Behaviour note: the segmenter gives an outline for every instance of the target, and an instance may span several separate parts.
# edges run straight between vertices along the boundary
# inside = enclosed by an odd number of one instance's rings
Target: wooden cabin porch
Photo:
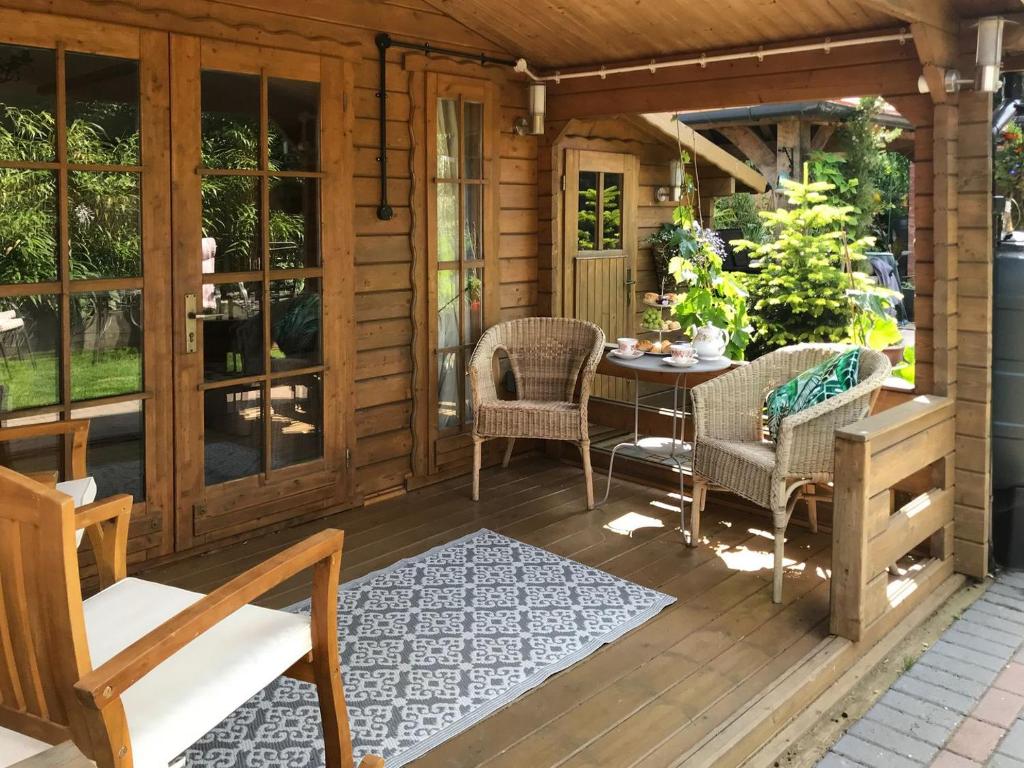
[[[484,527],[672,595],[678,601],[649,622],[553,678],[494,715],[415,761],[414,766],[609,766],[626,767],[770,765],[777,755],[770,740],[875,647],[873,643],[852,643],[829,633],[829,596],[832,553],[832,532],[811,533],[804,525],[793,525],[788,542],[784,602],[776,606],[771,600],[772,544],[767,517],[726,496],[713,496],[707,507],[701,545],[689,549],[679,528],[678,493],[616,480],[607,505],[584,513],[579,468],[532,452],[514,460],[509,470],[491,469],[483,474],[480,504],[469,500],[470,480],[462,477],[380,503],[143,572],[144,578],[204,593],[315,531],[330,525],[347,531],[341,579],[349,581]],[[311,577],[307,573],[270,593],[262,604],[281,609],[308,596]],[[916,616],[926,615],[963,581],[951,579],[916,609]],[[884,647],[890,647],[917,622],[912,616],[903,629],[884,636]]]

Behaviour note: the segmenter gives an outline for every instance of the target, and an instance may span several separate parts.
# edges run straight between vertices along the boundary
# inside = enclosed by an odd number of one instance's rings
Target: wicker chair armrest
[[[890,369],[884,368],[875,372],[852,388],[818,404],[783,419],[780,428],[777,450],[778,470],[783,477],[804,474],[832,473],[833,469],[834,438],[836,430],[862,419],[871,408],[875,394],[884,384]]]
[[[602,330],[596,336],[594,343],[583,363],[578,377],[580,388],[579,402],[584,411],[590,396],[593,382],[597,368],[603,356],[605,349],[605,337]]]
[[[472,392],[474,410],[478,408],[480,404],[499,400],[493,370],[493,361],[496,353],[506,347],[499,342],[497,335],[489,330],[479,340],[469,361],[469,374]]]

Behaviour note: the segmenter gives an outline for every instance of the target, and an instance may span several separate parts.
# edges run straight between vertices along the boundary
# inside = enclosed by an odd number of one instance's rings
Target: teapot
[[[700,359],[709,360],[720,358],[724,352],[729,342],[729,334],[724,330],[709,323],[702,327],[696,328],[692,338],[692,345]]]

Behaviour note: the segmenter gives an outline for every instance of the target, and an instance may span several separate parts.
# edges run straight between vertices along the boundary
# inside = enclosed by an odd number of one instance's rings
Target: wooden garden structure
[[[1012,0],[786,0],[771,5],[750,0],[626,3],[448,0],[0,0],[0,78],[17,77],[54,118],[50,148],[28,159],[0,158],[0,169],[53,183],[53,269],[38,280],[0,284],[0,306],[54,306],[46,350],[63,366],[42,401],[0,414],[0,427],[91,417],[89,464],[135,489],[128,567],[184,581],[198,555],[224,559],[204,587],[231,574],[235,556],[266,533],[282,540],[328,523],[351,531],[373,520],[388,537],[365,567],[405,555],[421,538],[410,516],[416,505],[437,510],[442,488],[462,490],[472,457],[463,366],[480,330],[504,318],[578,314],[579,277],[564,236],[569,201],[567,171],[586,172],[597,196],[617,188],[624,222],[607,251],[627,272],[603,271],[610,303],[654,287],[645,237],[670,216],[671,204],[654,203],[677,142],[690,141],[711,194],[756,187],[763,181],[658,122],[668,112],[880,94],[914,125],[917,310],[917,393],[929,398],[884,412],[841,436],[839,448],[857,470],[837,479],[834,561],[808,559],[805,567],[833,567],[832,632],[800,645],[750,686],[717,693],[708,729],[666,741],[649,765],[770,764],[787,738],[785,728],[855,662],[889,643],[899,623],[949,594],[963,576],[982,579],[988,571],[992,317],[991,96],[968,89],[949,96],[940,83],[944,68],[974,72],[974,18],[991,13],[1022,15]],[[116,174],[133,191],[139,219],[130,267],[99,274],[80,269],[78,195],[89,175]],[[134,149],[100,161],[73,148],[76,115],[97,99],[135,115]],[[82,400],[77,377],[121,326],[137,352],[135,381]],[[520,56],[540,75],[566,74],[549,84],[543,134],[516,129],[529,112],[528,80],[511,65]],[[763,55],[572,79],[577,70],[761,49]],[[71,455],[71,447],[34,443],[4,450],[0,461],[33,472]],[[254,141],[245,158],[218,153],[214,128],[226,115],[246,121]],[[216,198],[228,190],[245,196],[255,223],[244,232],[212,214]],[[886,567],[928,538],[932,563],[905,574],[912,588],[889,585]],[[520,754],[533,766],[568,758],[550,730]],[[529,458],[542,481],[514,473],[524,492],[565,481],[548,459]],[[315,341],[287,336],[283,321],[316,304]],[[929,447],[908,453],[898,476],[878,476],[878,456],[898,445]],[[457,501],[458,519],[430,534],[441,538],[503,511],[491,506],[478,520]],[[924,502],[908,507],[892,492],[908,475]],[[84,304],[121,314],[105,326],[79,309]],[[771,55],[772,48],[817,43],[822,49]],[[96,560],[84,550],[82,576],[95,582]],[[885,41],[844,47],[834,42],[881,35]],[[875,539],[884,540],[884,560],[864,554]],[[475,736],[445,746],[473,753]]]

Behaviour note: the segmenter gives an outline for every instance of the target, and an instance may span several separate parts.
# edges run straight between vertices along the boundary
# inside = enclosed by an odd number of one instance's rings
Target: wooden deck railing
[[[955,434],[954,402],[947,398],[923,396],[866,419],[836,433],[835,476],[831,597],[831,633],[856,641],[883,631],[897,617],[887,615],[899,609],[907,611],[953,572],[954,467]],[[891,578],[890,569],[898,560],[924,544],[930,551],[898,577]],[[896,509],[897,490],[917,495]]]

